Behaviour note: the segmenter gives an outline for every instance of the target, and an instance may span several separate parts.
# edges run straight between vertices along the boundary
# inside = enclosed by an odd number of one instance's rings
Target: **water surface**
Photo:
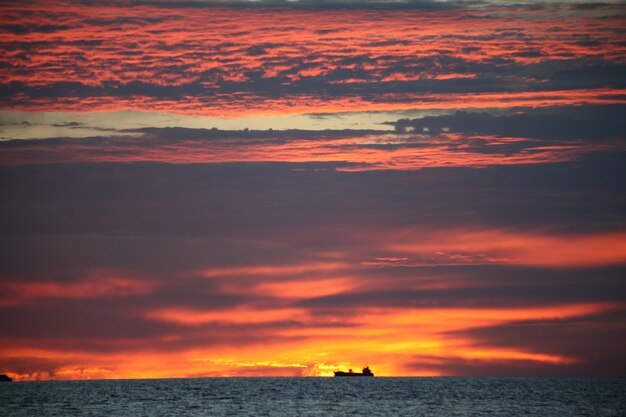
[[[4,416],[108,416],[173,416],[248,416],[252,417],[273,416],[281,417],[304,416],[417,416],[431,417],[480,416],[592,417],[625,416],[626,379],[479,378],[377,378],[227,378],[136,380],[64,381],[9,383],[0,384],[0,405]]]

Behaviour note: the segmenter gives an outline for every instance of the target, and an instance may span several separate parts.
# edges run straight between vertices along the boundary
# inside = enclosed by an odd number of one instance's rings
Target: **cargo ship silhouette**
[[[370,369],[368,368],[370,367],[366,367],[364,368],[363,368],[361,373],[353,372],[352,368],[351,370],[350,368],[348,372],[338,371],[334,371],[334,376],[337,377],[373,377],[374,375]]]

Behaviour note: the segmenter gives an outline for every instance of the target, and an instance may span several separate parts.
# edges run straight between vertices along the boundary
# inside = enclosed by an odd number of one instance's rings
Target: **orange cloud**
[[[275,276],[294,275],[313,272],[324,272],[341,270],[346,268],[348,264],[340,262],[314,262],[310,263],[287,265],[263,265],[223,267],[219,268],[211,268],[199,272],[202,276],[207,278],[237,276],[251,276],[264,275]]]
[[[247,324],[270,323],[280,321],[294,321],[305,320],[309,317],[305,310],[291,308],[267,309],[241,308],[216,311],[200,311],[183,308],[172,308],[147,312],[145,318],[186,325],[197,325],[209,323],[230,323]]]
[[[386,94],[370,99],[355,97],[346,98],[342,97],[332,98],[312,95],[300,96],[286,96],[279,99],[271,99],[253,94],[225,95],[211,97],[210,101],[200,96],[185,96],[181,99],[169,100],[135,95],[127,97],[101,96],[77,97],[57,97],[53,100],[47,99],[32,99],[25,97],[22,101],[15,100],[1,108],[14,110],[33,111],[100,111],[148,110],[155,112],[172,112],[191,115],[232,118],[319,113],[329,113],[422,110],[475,108],[476,109],[499,108],[511,108],[525,106],[536,108],[558,106],[625,104],[626,89],[595,88],[588,89],[522,92],[482,93],[424,93]]]
[[[495,263],[566,268],[592,266],[613,265],[626,263],[626,232],[622,231],[577,235],[554,235],[493,229],[483,230],[478,230],[414,231],[401,232],[396,236],[397,240],[389,245],[390,251],[407,256],[410,255],[434,264],[479,263]]]
[[[35,141],[14,146],[0,147],[0,163],[10,165],[73,162],[132,162],[147,161],[173,163],[279,162],[300,163],[330,163],[341,164],[335,169],[343,171],[398,170],[416,170],[435,167],[484,167],[506,165],[542,164],[579,160],[585,154],[624,148],[622,144],[590,144],[582,142],[567,142],[557,145],[538,144],[532,139],[489,136],[485,135],[478,137],[449,133],[442,133],[434,137],[420,133],[377,135],[341,138],[326,137],[322,131],[317,139],[297,138],[286,140],[225,139],[219,140],[182,140],[170,143],[155,143],[148,138],[140,141],[136,138],[111,138],[100,144],[87,143],[75,140],[62,144],[51,144]],[[508,148],[497,149],[497,145],[516,144],[527,144],[519,150],[512,153]]]
[[[410,369],[403,366],[405,362],[420,359],[425,363],[439,364],[448,360],[464,359],[498,363],[522,361],[555,365],[568,365],[584,360],[577,357],[519,349],[490,346],[466,336],[455,336],[454,330],[531,320],[555,320],[579,317],[623,309],[624,305],[596,303],[558,305],[534,308],[462,309],[367,309],[350,320],[351,326],[320,326],[313,328],[302,327],[278,331],[261,343],[250,346],[242,345],[221,346],[162,352],[150,348],[104,355],[77,351],[59,351],[29,348],[15,349],[1,348],[0,355],[50,359],[66,363],[52,374],[10,374],[20,379],[39,379],[144,378],[194,376],[250,376],[259,375],[332,376],[332,370],[354,368],[370,364],[378,375],[441,375],[436,368],[423,365],[423,369]],[[258,324],[297,317],[301,312],[278,310],[243,312],[236,309],[226,313],[171,312],[158,314],[153,318],[171,320],[186,325],[200,326],[214,320],[232,320],[238,323]]]
[[[7,306],[33,302],[38,299],[53,298],[65,298],[70,299],[110,297],[121,297],[133,295],[146,295],[158,287],[156,283],[130,276],[127,272],[97,269],[85,271],[82,279],[77,281],[64,283],[53,281],[41,281],[21,282],[16,280],[0,283],[0,290],[7,295],[0,297],[0,306]]]
[[[551,91],[548,75],[520,74],[507,93],[496,85],[493,92],[433,91],[409,84],[415,81],[475,80],[489,75],[491,71],[540,64],[591,60],[611,64],[624,62],[624,48],[618,31],[625,24],[616,5],[608,16],[564,12],[559,7],[538,11],[502,9],[410,10],[335,10],[273,9],[271,14],[256,8],[199,8],[103,5],[33,2],[1,6],[0,18],[23,30],[5,30],[0,58],[0,77],[5,83],[24,86],[2,102],[4,108],[36,110],[110,110],[139,109],[234,117],[267,114],[392,110],[422,108],[541,106],[560,104],[623,103],[624,90],[589,89],[583,84],[569,90]],[[493,78],[494,83],[505,81],[509,74]],[[406,88],[393,88],[397,82],[409,83]],[[54,30],[41,24],[54,22]],[[343,84],[353,88],[332,90]],[[533,87],[519,93],[519,86]]]
[[[344,277],[342,278],[312,279],[295,281],[273,282],[262,283],[254,287],[252,291],[258,294],[266,294],[273,297],[280,298],[300,299],[305,298],[320,297],[347,292],[352,289],[357,285],[358,280],[353,278]]]

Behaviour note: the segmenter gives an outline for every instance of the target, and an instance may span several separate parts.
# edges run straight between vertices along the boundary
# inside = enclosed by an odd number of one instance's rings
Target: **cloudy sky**
[[[326,376],[336,370],[370,365],[377,375],[626,376],[626,5],[617,2],[499,1],[146,1],[83,1],[1,2],[0,15],[0,371],[18,379],[58,379],[281,375]]]

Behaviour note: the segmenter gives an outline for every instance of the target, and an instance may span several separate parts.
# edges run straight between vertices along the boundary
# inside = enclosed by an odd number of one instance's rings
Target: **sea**
[[[212,416],[286,417],[305,416],[373,416],[476,417],[480,416],[525,417],[610,417],[626,416],[626,379],[581,379],[454,377],[432,378],[229,378],[19,382],[0,383],[0,415],[37,417],[54,416],[64,417],[83,416],[123,417],[128,416],[146,417],[155,416],[179,417]]]

